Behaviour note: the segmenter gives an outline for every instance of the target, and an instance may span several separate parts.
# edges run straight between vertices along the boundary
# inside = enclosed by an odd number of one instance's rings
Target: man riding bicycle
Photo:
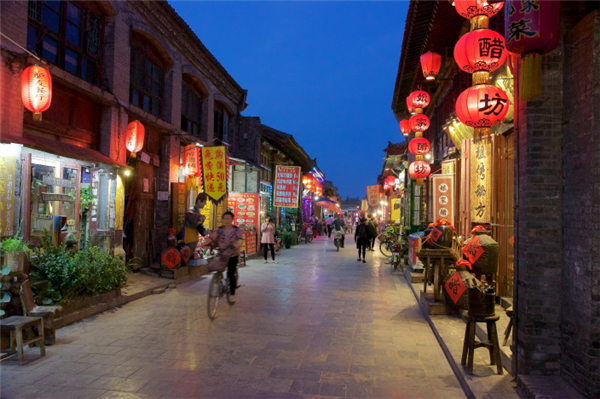
[[[346,225],[340,214],[338,214],[336,220],[332,223],[333,229],[337,231],[341,231],[341,248],[344,248],[345,232],[345,227]]]

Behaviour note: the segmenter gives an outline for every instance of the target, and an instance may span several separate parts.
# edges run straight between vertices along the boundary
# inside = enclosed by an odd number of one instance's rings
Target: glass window
[[[37,52],[37,40],[38,30],[34,27],[30,25],[28,25],[27,48],[31,51],[36,52]]]
[[[62,193],[70,195],[74,201],[68,202],[69,201],[61,202],[61,215],[66,216],[67,218],[67,230],[72,231],[76,230],[75,225],[76,220],[75,207],[76,204],[77,182],[79,172],[78,169],[64,167],[63,171]]]
[[[60,5],[59,1],[46,1],[43,10],[43,15],[42,22],[44,26],[50,30],[55,33],[59,33],[60,25],[60,15],[59,13]]]
[[[77,75],[78,59],[79,55],[75,52],[69,49],[66,50],[65,59],[65,69],[70,72]]]
[[[149,60],[140,48],[134,47],[132,53],[130,73],[130,80],[131,84],[130,91],[130,102],[134,105],[155,116],[160,117],[162,90],[163,71],[155,64]]]
[[[51,194],[55,193],[55,186],[51,184],[56,172],[57,166],[37,164],[33,163],[32,166],[31,200],[31,235],[41,237],[46,232],[51,235],[53,231],[53,216],[58,214],[59,201],[49,201],[45,200],[46,194]]]
[[[43,48],[42,57],[53,63],[56,63],[58,58],[58,49],[57,42],[51,39],[46,35],[43,40]]]

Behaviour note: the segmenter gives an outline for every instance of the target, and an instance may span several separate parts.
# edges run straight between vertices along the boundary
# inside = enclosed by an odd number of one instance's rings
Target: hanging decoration
[[[400,130],[405,137],[409,135],[411,131],[410,122],[408,119],[404,119],[399,122]]]
[[[417,132],[422,132],[426,130],[430,127],[430,120],[427,116],[423,114],[418,113],[414,115],[409,119],[410,128],[414,131]]]
[[[184,175],[189,176],[201,176],[200,153],[200,148],[193,144],[184,147],[183,155],[183,171]]]
[[[222,200],[227,198],[227,172],[226,167],[227,163],[226,148],[223,146],[214,146],[210,147],[201,147],[201,170],[202,180],[204,183],[204,191],[208,197],[215,205],[220,203]]]
[[[142,123],[137,120],[129,123],[127,127],[126,136],[126,147],[132,154],[132,155],[142,150],[145,138],[145,129]]]
[[[315,195],[321,197],[323,194],[322,184],[321,183],[317,181],[315,184],[315,192],[314,190]]]
[[[416,114],[416,112],[415,108],[412,104],[412,101],[410,100],[410,96],[407,96],[406,101],[408,112],[412,115]]]
[[[501,123],[508,111],[509,103],[507,94],[502,90],[496,86],[480,84],[469,88],[459,95],[456,104],[456,112],[457,116],[462,123],[468,126],[475,128],[474,137],[476,139],[489,136],[491,132],[491,126]]]
[[[488,28],[489,22],[489,18],[497,14],[502,8],[504,4],[503,2],[494,2],[493,4],[489,4],[487,0],[454,0],[457,13],[471,21],[471,30],[482,28]]]
[[[410,105],[414,108],[416,113],[422,113],[424,108],[428,106],[430,102],[430,98],[429,94],[425,91],[421,90],[416,90],[411,93],[408,97],[408,101]]]
[[[507,54],[504,37],[495,31],[488,29],[479,29],[467,33],[460,38],[454,49],[454,57],[459,68],[468,73],[473,73],[473,84],[477,84],[488,83],[489,77],[489,73],[494,71],[506,62]]]
[[[504,34],[508,51],[520,55],[522,59],[519,80],[519,98],[528,102],[542,94],[542,55],[553,50],[558,46],[560,38],[560,1],[518,1],[510,0],[506,3],[505,16],[505,29]]]
[[[416,179],[422,179],[430,175],[431,169],[429,163],[425,161],[415,161],[410,164],[409,169],[409,174],[411,178]]]
[[[426,80],[434,80],[438,74],[441,66],[442,61],[442,57],[438,54],[433,52],[428,52],[420,56],[420,61],[422,69],[423,74]]]
[[[394,176],[388,176],[384,181],[384,191],[393,190],[394,190],[395,186],[396,186],[395,181],[396,180]]]
[[[42,121],[42,113],[50,107],[52,98],[52,81],[50,73],[46,68],[37,65],[33,65],[26,68],[23,72],[21,78],[21,91],[22,103],[29,111],[33,112],[33,120],[38,121]]]
[[[408,148],[410,153],[414,154],[415,155],[423,155],[427,154],[430,150],[430,144],[429,140],[423,137],[418,137],[410,141]]]

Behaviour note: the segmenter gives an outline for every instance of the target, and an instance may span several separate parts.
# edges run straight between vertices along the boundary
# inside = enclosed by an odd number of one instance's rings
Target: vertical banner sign
[[[362,201],[361,199],[361,211],[366,211],[364,212],[368,211],[368,201],[363,199]]]
[[[400,198],[395,198],[391,199],[391,219],[395,222],[399,222],[400,220],[401,200]]]
[[[183,226],[185,218],[185,214],[187,210],[186,202],[187,198],[186,185],[185,183],[171,183],[171,220],[172,226],[178,235]]]
[[[441,174],[455,174],[455,170],[456,160],[452,160],[442,161],[441,164]]]
[[[202,169],[202,173],[204,185],[204,191],[213,202],[217,205],[224,198],[227,191],[227,167],[226,150],[224,146],[216,146],[212,147],[201,147]]]
[[[380,189],[380,185],[374,185],[372,186],[368,186],[366,187],[367,191],[367,195],[368,205],[371,207],[375,207],[379,206],[380,196],[379,197]]]
[[[300,180],[301,168],[298,166],[290,166],[276,165],[276,181],[274,206],[279,207],[298,208],[298,193]]]
[[[12,156],[1,156],[0,159],[0,237],[7,236],[11,236],[15,234],[13,224],[14,226],[14,200],[15,182],[16,176],[15,172],[16,168],[16,157]]]
[[[253,225],[258,232],[259,228],[259,213],[258,209],[259,205],[259,194],[243,193],[228,193],[228,200],[229,206],[235,215],[234,222],[235,225],[243,224],[248,225]]]
[[[115,223],[114,230],[123,230],[124,212],[124,206],[125,190],[124,186],[123,181],[120,175],[117,175],[116,186],[116,192],[115,215]]]
[[[455,202],[455,198],[454,175],[432,175],[433,193],[433,220],[444,219],[455,225],[455,214],[454,210]]]
[[[200,148],[193,144],[185,147],[183,153],[183,162],[184,174],[187,176],[196,176],[200,175],[201,170],[200,163]]]
[[[470,211],[472,223],[491,223],[491,143],[487,143],[483,141],[473,141],[471,145],[471,151],[470,155],[471,161],[471,174],[470,197],[471,207]]]

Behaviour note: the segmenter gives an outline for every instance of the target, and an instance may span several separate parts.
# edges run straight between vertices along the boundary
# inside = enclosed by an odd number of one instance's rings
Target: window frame
[[[181,110],[181,130],[200,138],[202,140],[206,141],[206,137],[202,137],[202,117],[204,97],[202,93],[192,84],[183,79],[182,81]],[[189,109],[194,107],[197,102],[199,108],[196,112],[196,120]],[[192,127],[191,131],[189,130],[190,126]],[[194,132],[194,128],[197,130]]]
[[[136,41],[132,41],[131,46],[130,79],[130,103],[135,106],[163,120],[162,115],[164,103],[165,87],[165,74],[167,67],[158,60],[151,56],[144,48],[143,44]],[[160,71],[160,80],[156,80],[155,72]],[[160,83],[160,87],[155,91],[154,83]],[[147,107],[145,103],[146,98],[150,101]],[[133,95],[137,93],[137,98]]]

